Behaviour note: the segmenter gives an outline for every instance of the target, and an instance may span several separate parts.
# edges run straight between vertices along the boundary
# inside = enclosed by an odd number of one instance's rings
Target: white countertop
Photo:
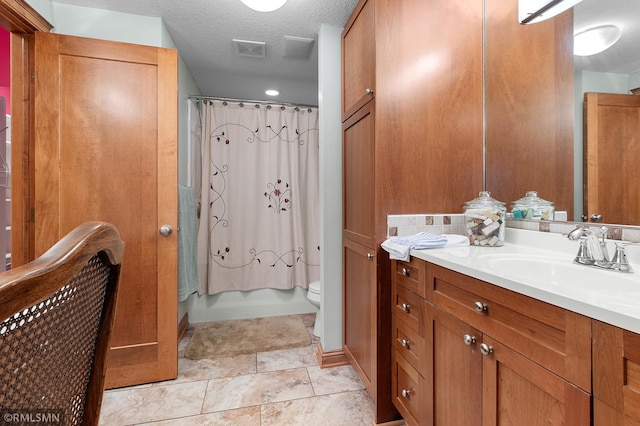
[[[578,242],[571,241],[562,235],[507,228],[504,247],[483,247],[473,246],[418,250],[411,250],[411,256],[424,260],[490,283],[634,332],[640,333],[640,245],[626,247],[627,257],[635,273],[630,274],[603,270],[596,268],[573,264],[573,260],[578,250]],[[613,242],[609,242],[611,252],[613,252]]]

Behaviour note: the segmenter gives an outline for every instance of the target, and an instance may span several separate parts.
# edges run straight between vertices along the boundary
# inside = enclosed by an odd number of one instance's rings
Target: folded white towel
[[[465,245],[469,245],[469,241],[466,236],[454,234],[448,234],[438,235],[425,232],[422,232],[413,236],[405,237],[392,237],[385,240],[380,246],[389,253],[389,259],[408,261],[410,258],[410,253],[411,249],[422,249],[448,247],[460,246]]]

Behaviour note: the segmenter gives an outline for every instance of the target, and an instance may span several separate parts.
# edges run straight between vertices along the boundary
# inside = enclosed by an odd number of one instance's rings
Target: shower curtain
[[[198,232],[198,264],[200,283],[199,294],[214,294],[226,291],[245,291],[263,288],[290,289],[297,286],[307,288],[310,282],[319,279],[320,250],[319,243],[319,175],[318,108],[300,108],[287,106],[212,100],[204,100],[201,109],[202,136],[201,141],[201,184],[200,193],[201,215]]]

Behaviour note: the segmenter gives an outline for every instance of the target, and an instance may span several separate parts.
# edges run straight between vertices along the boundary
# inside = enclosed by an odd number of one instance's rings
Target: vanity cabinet
[[[590,425],[591,418],[591,319],[583,316],[412,257],[411,262],[394,261],[392,266],[393,336],[393,401],[408,424],[445,425],[552,424]],[[417,284],[407,280],[406,275],[419,275],[423,273]]]
[[[594,320],[593,325],[593,386],[594,426],[640,426],[640,335],[617,327]]]

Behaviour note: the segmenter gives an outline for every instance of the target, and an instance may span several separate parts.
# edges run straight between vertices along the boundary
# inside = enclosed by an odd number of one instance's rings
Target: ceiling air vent
[[[243,40],[233,39],[233,42],[235,53],[240,56],[254,57],[259,58],[264,58],[266,54],[266,42],[260,42]]]
[[[314,39],[298,37],[288,36],[284,36],[283,51],[282,55],[284,58],[295,59],[308,59],[310,55],[314,43]]]

